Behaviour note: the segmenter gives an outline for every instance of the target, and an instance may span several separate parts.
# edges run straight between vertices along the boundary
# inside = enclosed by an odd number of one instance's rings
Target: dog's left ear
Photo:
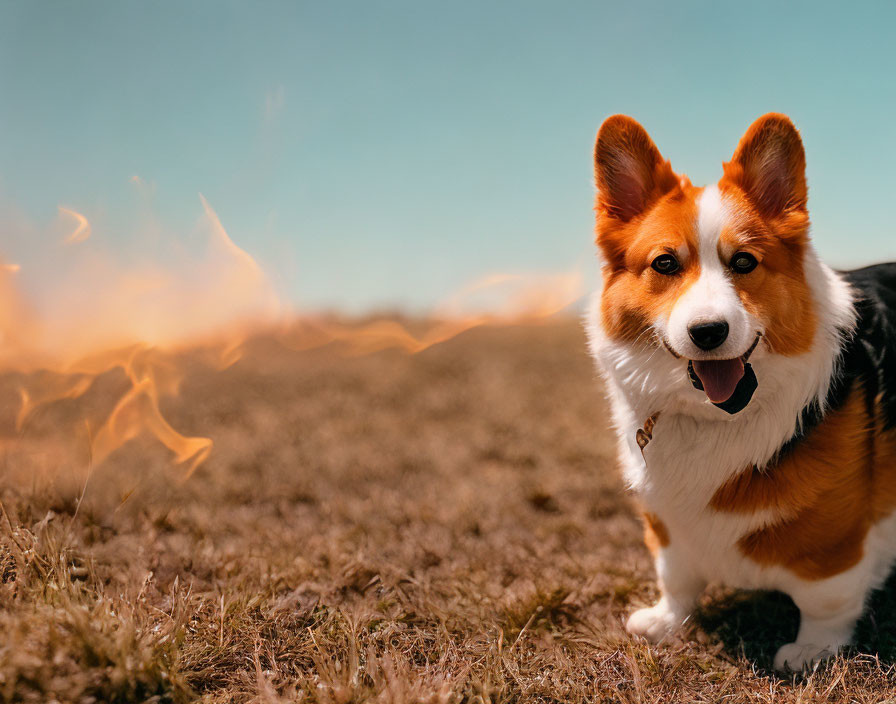
[[[725,177],[743,190],[754,205],[764,217],[773,219],[793,211],[807,212],[807,188],[805,176],[805,154],[799,133],[789,118],[784,114],[769,113],[756,120],[742,138],[730,162],[724,164]]]

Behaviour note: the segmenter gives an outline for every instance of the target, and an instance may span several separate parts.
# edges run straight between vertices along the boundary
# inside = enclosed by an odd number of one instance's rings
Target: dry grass
[[[210,460],[186,483],[151,441],[134,440],[86,478],[70,462],[84,447],[84,429],[77,420],[121,391],[127,383],[112,371],[79,401],[61,401],[36,412],[19,442],[5,444],[0,533],[0,696],[4,701],[407,702],[663,702],[880,701],[896,692],[896,602],[884,592],[861,627],[859,651],[805,678],[779,679],[767,672],[774,649],[795,633],[796,613],[786,597],[719,595],[708,601],[689,638],[651,647],[628,638],[621,625],[628,610],[656,596],[652,570],[630,504],[615,473],[604,402],[574,320],[544,326],[477,330],[413,357],[391,352],[344,360],[328,349],[295,353],[263,339],[252,342],[244,359],[223,373],[186,359],[191,371],[181,397],[166,403],[165,412],[179,430],[212,436],[216,448]],[[18,378],[0,379],[6,439],[10,439]]]

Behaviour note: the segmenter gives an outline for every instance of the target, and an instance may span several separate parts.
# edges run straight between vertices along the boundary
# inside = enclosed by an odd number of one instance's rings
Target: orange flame
[[[68,215],[75,219],[77,223],[76,229],[66,238],[65,242],[71,244],[85,242],[90,236],[91,232],[91,228],[87,219],[83,214],[67,208],[59,206],[59,211]]]
[[[159,410],[157,393],[151,377],[146,377],[135,384],[118,403],[106,421],[91,439],[91,454],[93,463],[98,464],[104,460],[114,451],[146,430],[151,433],[169,449],[175,453],[176,462],[185,463],[190,461],[185,475],[189,477],[208,456],[212,447],[212,442],[209,438],[195,437],[187,437],[175,431],[164,418]]]
[[[79,248],[62,275],[58,292],[43,309],[24,306],[10,277],[19,268],[0,263],[0,353],[4,367],[25,372],[14,426],[21,433],[27,432],[29,418],[40,408],[64,399],[77,399],[86,393],[101,374],[116,368],[122,369],[130,387],[90,435],[91,465],[99,464],[134,437],[149,433],[173,452],[175,461],[186,465],[187,477],[210,455],[213,441],[204,437],[188,437],[172,427],[159,410],[159,397],[178,393],[184,371],[167,351],[202,343],[208,347],[207,362],[219,368],[239,360],[240,346],[254,324],[276,320],[280,304],[258,263],[232,241],[208,201],[200,195],[208,247],[201,259],[183,267],[183,273],[164,267],[140,266],[128,269],[91,249]],[[60,212],[74,218],[78,226],[65,240],[66,244],[86,243],[93,229],[84,214],[60,206]]]
[[[85,375],[64,376],[57,377],[52,381],[41,379],[40,384],[34,391],[22,386],[19,390],[21,404],[16,417],[15,426],[17,431],[22,431],[28,418],[39,407],[64,399],[75,399],[83,395],[90,387],[93,382],[93,377]]]
[[[57,287],[47,301],[25,305],[15,279],[32,273],[0,261],[0,365],[23,373],[14,425],[21,436],[29,433],[34,412],[64,399],[78,400],[90,391],[99,376],[117,368],[129,385],[106,415],[86,422],[90,431],[90,466],[97,466],[137,436],[151,435],[167,448],[189,477],[209,456],[213,448],[212,438],[186,435],[173,427],[160,411],[160,398],[178,394],[186,371],[176,355],[183,348],[200,349],[203,362],[217,369],[228,367],[240,359],[244,342],[253,332],[274,327],[278,340],[296,351],[333,344],[338,351],[355,356],[391,348],[415,354],[478,326],[541,322],[581,297],[584,285],[580,271],[551,274],[492,274],[463,287],[436,307],[434,315],[422,324],[404,324],[392,316],[360,324],[322,316],[303,316],[284,326],[282,306],[261,266],[229,236],[216,212],[202,194],[198,194],[203,215],[199,223],[208,247],[198,259],[158,267],[143,263],[128,268],[97,249],[104,234],[101,226],[94,228],[82,213],[59,206],[59,212],[75,220],[76,228],[64,241],[82,246],[65,250],[61,275],[46,277]],[[134,182],[139,188],[144,183],[136,176]]]
[[[446,341],[466,331],[480,326],[536,323],[558,313],[581,297],[584,289],[583,276],[579,270],[558,274],[491,274],[464,287],[436,308],[434,320],[417,336],[395,319],[385,319],[359,325],[324,319],[304,319],[280,335],[281,342],[291,349],[303,350],[334,343],[342,345],[350,355],[362,355],[393,348],[414,354]],[[488,303],[484,311],[470,313],[469,309],[478,297]]]

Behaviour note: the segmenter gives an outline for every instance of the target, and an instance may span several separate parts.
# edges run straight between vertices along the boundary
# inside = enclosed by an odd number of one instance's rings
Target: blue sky
[[[896,150],[896,52],[892,37],[896,3],[852,3],[847,11],[826,2],[449,2],[9,2],[0,5],[0,201],[39,226],[57,219],[59,204],[86,213],[110,247],[126,247],[139,231],[140,203],[133,175],[151,185],[155,213],[173,230],[189,231],[201,214],[198,192],[205,194],[233,239],[272,271],[282,292],[300,306],[360,309],[395,306],[423,309],[469,281],[489,272],[560,271],[593,259],[590,147],[601,119],[616,112],[629,113],[645,125],[673,166],[699,184],[715,180],[749,122],[768,110],[788,112],[802,131],[808,154],[811,211],[817,245],[827,260],[840,267],[896,257],[896,228],[892,221]]]

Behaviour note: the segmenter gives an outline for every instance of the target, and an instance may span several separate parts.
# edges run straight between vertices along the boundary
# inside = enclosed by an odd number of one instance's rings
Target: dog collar
[[[731,397],[721,403],[712,403],[717,407],[732,415],[742,411],[749,403],[758,385],[758,381],[751,364],[747,362],[744,366],[744,374],[738,383]],[[694,388],[703,391],[704,387],[693,368],[693,363],[689,360],[688,369],[688,374]]]

